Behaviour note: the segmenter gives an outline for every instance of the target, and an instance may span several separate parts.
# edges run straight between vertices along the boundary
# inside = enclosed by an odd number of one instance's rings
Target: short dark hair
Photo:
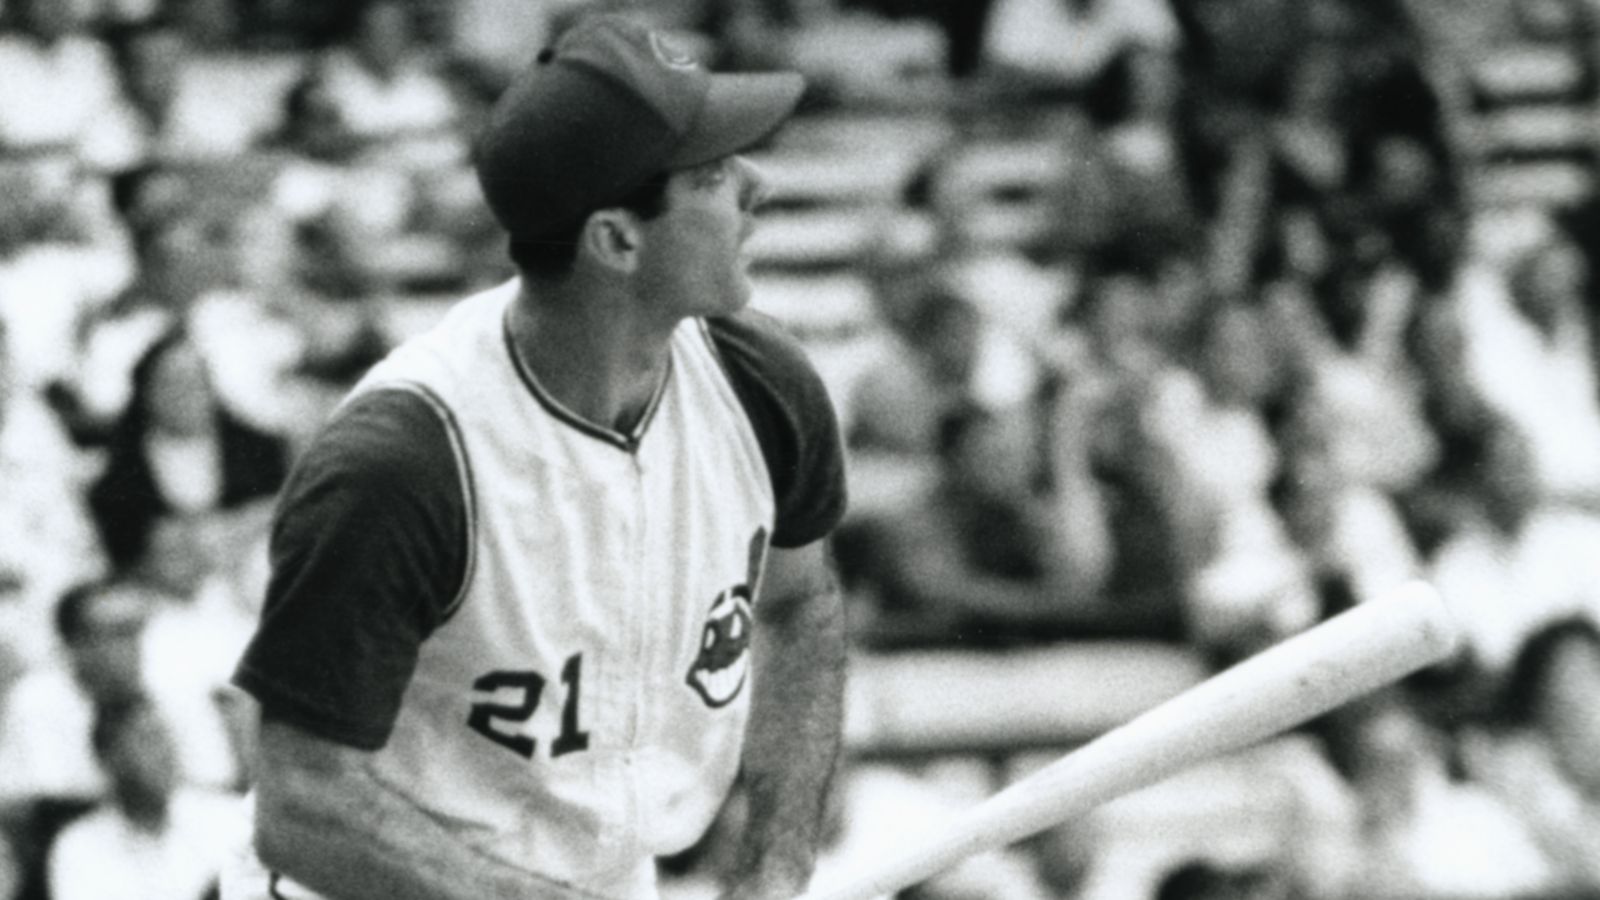
[[[597,210],[592,210],[575,223],[567,227],[536,238],[526,238],[512,235],[509,241],[508,256],[521,273],[544,277],[560,277],[570,272],[577,258],[581,233],[591,213]],[[618,201],[599,208],[624,208],[648,221],[658,217],[666,208],[666,187],[671,172],[662,172],[650,178]]]
[[[1537,630],[1523,642],[1511,667],[1506,681],[1502,704],[1502,713],[1507,722],[1530,726],[1535,721],[1538,702],[1546,691],[1558,650],[1568,642],[1583,641],[1600,650],[1600,626],[1584,615],[1572,615],[1553,620]]]
[[[97,758],[104,759],[125,730],[143,715],[156,713],[156,707],[148,696],[140,692],[130,694],[96,704],[90,735],[91,747]]]
[[[108,579],[100,579],[81,582],[67,589],[58,600],[54,612],[54,622],[57,634],[62,643],[69,647],[78,644],[104,623],[95,621],[95,606],[110,595],[128,590],[132,587],[127,583]],[[138,627],[143,628],[142,616]]]
[[[993,423],[996,416],[974,402],[961,402],[947,412],[939,419],[936,436],[936,448],[939,458],[950,461],[965,447],[968,437],[980,428]]]
[[[72,645],[85,635],[89,628],[89,607],[107,587],[103,581],[88,581],[79,583],[67,589],[58,600],[55,610],[55,625],[57,634],[64,644]]]
[[[147,19],[131,23],[115,24],[104,29],[104,39],[111,49],[114,60],[123,71],[131,62],[132,48],[135,43],[153,37],[174,37],[183,43],[189,43],[189,34],[171,12],[162,11]]]

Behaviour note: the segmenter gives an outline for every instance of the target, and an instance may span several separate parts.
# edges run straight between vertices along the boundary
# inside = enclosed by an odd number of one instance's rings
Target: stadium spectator
[[[1037,344],[1053,326],[1068,295],[1068,286],[1058,265],[1056,227],[1029,223],[1025,216],[1013,215],[1002,198],[1009,194],[1037,194],[1052,189],[1055,178],[1047,171],[1010,180],[1003,170],[1023,159],[1004,152],[996,159],[983,141],[958,138],[938,148],[905,187],[905,205],[925,216],[933,228],[931,249],[946,286],[975,307],[988,324],[1001,326],[1008,340],[1022,345],[1008,349],[1014,360],[1009,380],[1023,394],[1036,388],[1039,376],[1025,350],[1039,351]],[[1097,136],[1081,115],[1068,112],[1050,129],[1052,141],[1059,135],[1061,151],[1033,149],[1030,153],[1054,165],[1090,154]],[[1073,210],[1075,214],[1090,215],[1087,205]],[[1044,265],[1034,257],[1050,257]]]
[[[154,530],[169,519],[248,514],[248,507],[269,501],[286,476],[289,450],[282,440],[244,424],[218,401],[204,360],[184,330],[175,329],[153,343],[133,369],[131,398],[112,435],[106,468],[89,490],[89,505],[109,560],[121,572],[144,560]]]
[[[389,343],[382,333],[384,304],[391,287],[377,262],[369,257],[371,234],[333,209],[303,222],[269,199],[246,198],[222,226],[223,280],[196,301],[186,322],[198,350],[205,359],[221,404],[245,425],[294,444],[310,435],[334,401],[327,382],[348,383],[381,355]]]
[[[104,796],[106,783],[93,758],[90,737],[94,706],[128,699],[132,694],[146,690],[185,736],[178,750],[184,782],[221,788],[232,787],[240,773],[237,759],[215,705],[210,685],[195,681],[174,684],[170,679],[151,679],[148,667],[152,655],[147,626],[164,601],[149,591],[131,583],[85,583],[65,592],[56,609],[56,628],[65,658],[33,668],[11,690],[0,720],[0,801],[24,804],[40,800],[93,800]],[[160,652],[175,652],[170,643]]]
[[[361,156],[367,142],[352,139],[324,80],[313,77],[294,86],[286,96],[281,127],[270,139],[269,146],[285,152],[269,195],[271,201],[290,223],[298,225],[332,225],[342,234],[342,242],[352,247],[359,262],[372,270],[389,242],[410,228],[417,215],[416,208],[422,201],[418,179],[404,166],[391,165],[389,160],[374,161]]]
[[[1300,373],[1279,429],[1287,476],[1281,498],[1290,527],[1321,577],[1342,579],[1360,601],[1372,599],[1417,574],[1419,561],[1391,492],[1412,487],[1433,464],[1438,448],[1425,420],[1414,377],[1377,314],[1363,315],[1366,331],[1354,337],[1356,349],[1347,351],[1335,337],[1326,319],[1302,304],[1305,295],[1284,290],[1270,301],[1272,318],[1293,341],[1293,364]],[[1353,301],[1376,309],[1405,311],[1408,294],[1374,295],[1370,299]]]
[[[1168,256],[1198,245],[1201,223],[1184,169],[1179,130],[1179,102],[1183,93],[1176,62],[1170,53],[1142,47],[1126,57],[1126,85],[1111,125],[1105,129],[1102,142],[1112,183],[1108,187],[1118,199],[1115,207],[1121,211],[1118,227],[1105,236],[1114,251],[1127,254],[1150,265],[1159,265]]]
[[[1045,88],[1084,94],[1109,88],[1105,83],[1118,73],[1118,63],[1139,51],[1176,52],[1180,33],[1169,6],[1159,0],[1072,0],[1068,2],[1044,2],[1040,0],[995,0],[985,30],[984,67],[1014,75]],[[1060,52],[1063,47],[1072,47],[1072,52]]]
[[[1193,860],[1174,867],[1162,879],[1156,890],[1154,900],[1275,900],[1285,900],[1292,895],[1290,880],[1266,867],[1233,867],[1221,866],[1202,860]]]
[[[858,531],[867,580],[877,590],[878,619],[867,624],[865,641],[886,644],[954,644],[971,647],[1001,647],[1074,635],[1127,629],[1138,617],[1102,604],[1098,593],[1110,556],[1099,491],[1088,471],[1086,432],[1073,421],[1058,427],[1053,491],[1040,491],[1040,476],[1045,472],[1037,413],[1021,410],[993,414],[971,406],[948,413],[940,428],[940,476],[918,499]],[[1060,416],[1082,416],[1067,402]]]
[[[85,572],[97,570],[104,564],[78,488],[79,473],[75,458],[42,405],[15,387],[9,362],[4,321],[0,319],[0,508],[7,511],[0,519],[0,706],[12,678],[47,659],[53,647],[50,617],[55,599]]]
[[[1544,502],[1532,450],[1523,432],[1477,398],[1478,412],[1465,412],[1466,426],[1449,433],[1443,462],[1424,487],[1408,500],[1413,516],[1435,545],[1427,575],[1451,601],[1458,623],[1481,664],[1491,673],[1502,673],[1511,663],[1521,642],[1551,616],[1600,611],[1600,563],[1592,551],[1600,537],[1600,519],[1588,510]]]
[[[141,158],[145,163],[181,159],[184,155],[183,145],[193,140],[196,135],[185,133],[193,129],[202,138],[206,131],[195,122],[184,122],[179,116],[179,103],[186,58],[188,54],[187,36],[174,26],[155,23],[138,27],[119,35],[115,45],[120,77],[143,144]],[[224,128],[227,118],[211,124],[213,128]]]
[[[1419,273],[1427,273],[1434,265],[1433,256],[1436,251],[1429,243],[1438,218],[1454,214],[1456,201],[1450,173],[1424,142],[1413,137],[1402,135],[1386,135],[1377,139],[1351,162],[1356,189],[1351,198],[1351,205],[1359,205],[1359,216],[1383,235],[1392,248],[1396,261]]]
[[[258,124],[244,110],[226,107],[213,82],[225,81],[227,54],[198,47],[192,33],[170,18],[155,17],[114,30],[114,46],[126,101],[123,106],[137,144],[137,162],[143,167],[223,160],[239,157],[249,150]],[[270,95],[271,86],[263,86],[262,95]]]
[[[6,224],[0,227],[0,319],[5,320],[13,382],[28,395],[55,380],[69,379],[77,367],[75,332],[80,322],[113,300],[133,276],[125,228],[113,209],[103,181],[82,176],[72,164],[63,169],[0,157],[0,189],[6,198]]]
[[[1508,419],[1528,440],[1542,494],[1549,498],[1590,499],[1600,495],[1600,406],[1587,303],[1589,276],[1583,256],[1568,236],[1554,231],[1514,259],[1503,281],[1490,272],[1477,272],[1462,284],[1453,307],[1465,346],[1463,374],[1497,412]]]
[[[7,14],[12,28],[0,31],[0,156],[25,156],[42,163],[83,164],[97,171],[116,171],[132,163],[134,147],[121,112],[122,97],[110,49],[86,31],[78,5],[50,0],[12,0]]]
[[[86,19],[102,29],[115,30],[119,28],[139,25],[153,20],[161,14],[164,0],[74,0],[84,12]]]
[[[1112,145],[1086,113],[1079,112],[1062,116],[1053,136],[1065,152],[1059,178],[1049,194],[1050,215],[1043,256],[1058,258],[1079,269],[1092,270],[1105,264],[1105,259],[1118,247],[1118,240],[1134,232],[1128,225],[1142,217],[1141,196],[1129,196],[1127,176],[1119,170],[1122,162],[1113,154]],[[1129,123],[1131,129],[1141,128],[1138,123]]]
[[[135,280],[111,302],[88,312],[77,324],[77,368],[73,378],[52,384],[50,399],[79,445],[102,446],[108,442],[116,422],[127,407],[133,387],[131,373],[140,358],[164,334],[183,323],[200,298],[216,288],[226,276],[211,223],[199,216],[166,204],[181,202],[170,198],[194,189],[176,174],[156,172],[129,185],[129,217],[137,263]]]
[[[1283,447],[1287,463],[1277,499],[1291,534],[1304,554],[1316,583],[1325,588],[1334,585],[1349,594],[1342,599],[1324,598],[1324,613],[1338,612],[1347,604],[1377,599],[1421,572],[1421,562],[1398,506],[1387,492],[1360,480],[1340,461],[1338,439],[1333,432],[1340,420],[1320,399],[1307,396]]]
[[[1544,624],[1523,642],[1507,676],[1501,719],[1508,732],[1477,741],[1466,756],[1470,774],[1481,780],[1505,802],[1516,809],[1560,871],[1559,878],[1567,889],[1580,892],[1600,889],[1600,748],[1600,714],[1592,700],[1600,686],[1600,630],[1587,615],[1560,617]]]
[[[948,413],[970,402],[994,410],[1017,409],[1029,403],[1033,386],[1023,356],[1007,335],[985,322],[978,309],[940,280],[911,274],[902,305],[896,307],[894,298],[884,297],[882,311],[897,340],[871,372],[862,378],[849,406],[853,412],[851,444],[861,449],[929,456],[937,448],[940,423]]]
[[[361,7],[354,34],[348,46],[338,46],[319,59],[312,78],[333,119],[351,145],[387,153],[402,152],[408,142],[446,138],[459,112],[445,79],[431,66],[415,41],[409,7],[396,0],[368,0]]]
[[[1211,218],[1222,208],[1228,173],[1239,161],[1243,149],[1259,142],[1273,90],[1281,81],[1281,71],[1300,49],[1293,4],[1277,0],[1189,0],[1171,5],[1183,31],[1178,59],[1184,88],[1179,106],[1180,142],[1191,193],[1203,214]]]
[[[1391,0],[742,0],[652,5],[600,1],[710,32],[707,60],[816,59],[810,106],[845,105],[848,115],[798,123],[775,149],[780,156],[861,154],[853,129],[893,122],[896,151],[927,138],[932,161],[896,210],[841,201],[850,216],[908,214],[935,234],[933,249],[874,286],[880,317],[818,355],[849,370],[853,485],[864,544],[839,546],[873,577],[883,607],[862,633],[870,648],[960,642],[1004,646],[1093,633],[1184,635],[1192,648],[1234,656],[1308,622],[1313,584],[1329,612],[1425,571],[1460,612],[1476,657],[1493,677],[1511,671],[1530,712],[1471,762],[1466,796],[1439,775],[1444,739],[1410,723],[1355,726],[1366,751],[1362,797],[1408,797],[1374,838],[1402,890],[1458,886],[1494,860],[1527,873],[1525,844],[1478,788],[1521,813],[1563,884],[1596,885],[1573,854],[1598,830],[1578,738],[1588,639],[1525,638],[1552,616],[1600,611],[1600,517],[1557,504],[1600,501],[1600,407],[1589,265],[1546,220],[1515,226],[1511,254],[1463,238],[1487,230],[1461,203],[1472,185],[1447,130],[1432,55]],[[239,780],[212,693],[256,600],[264,513],[296,435],[321,417],[319,380],[348,383],[386,346],[389,330],[432,315],[418,292],[500,278],[505,263],[460,150],[497,79],[597,0],[327,3],[310,0],[0,0],[0,350],[0,679],[19,679],[0,733],[0,796],[38,796],[95,797],[104,783],[88,751],[89,702],[72,669],[133,671],[171,718],[184,718],[183,767],[214,786]],[[53,642],[52,603],[67,586],[106,570],[82,492],[120,420],[95,501],[150,622]],[[188,346],[142,370],[202,434],[128,438],[134,363],[166,341]],[[1581,51],[1556,3],[1493,4],[1502,25],[1540,23],[1541,50]],[[228,416],[259,432],[265,467],[225,449]],[[932,16],[958,32],[944,61],[927,29],[862,14],[869,7],[892,17]],[[1060,163],[1032,182],[1032,164],[982,174],[1020,147]],[[468,60],[438,58],[426,39],[443,33]],[[222,514],[211,509],[246,481],[253,499]],[[280,102],[288,106],[281,133],[260,137]],[[966,83],[937,81],[939,61]]]
[[[220,350],[196,341],[191,324],[205,305],[164,299],[184,295],[166,294],[124,308],[118,317],[98,323],[85,360],[85,375],[98,377],[87,385],[101,396],[94,414],[82,416],[79,438],[97,443],[101,464],[84,491],[102,547],[114,574],[138,579],[186,601],[210,582],[248,577],[263,542],[273,496],[288,467],[292,446],[286,438],[261,428],[237,412],[232,399],[221,396],[213,361]],[[239,365],[252,366],[250,347],[237,341],[230,350],[245,357]],[[114,410],[108,417],[98,413],[98,409]]]
[[[1290,65],[1281,103],[1269,126],[1275,169],[1276,191],[1281,201],[1324,206],[1349,183],[1349,160],[1342,113],[1346,82],[1341,57],[1336,46],[1315,42],[1303,48]]]
[[[182,0],[182,2],[167,3],[167,7],[174,15],[175,20],[198,46],[210,49],[227,49],[237,46],[247,35],[243,34],[244,14],[247,6],[255,5],[233,0]]]
[[[1119,609],[1142,611],[1157,632],[1181,626],[1195,574],[1217,551],[1216,508],[1207,492],[1182,469],[1193,430],[1195,392],[1185,388],[1188,379],[1171,342],[1174,332],[1159,297],[1163,288],[1155,278],[1119,267],[1092,277],[1074,309],[1072,325],[1087,336],[1090,350],[1078,367],[1076,377],[1089,380],[1101,402],[1084,430],[1093,442],[1089,449],[1092,471],[1104,494],[1114,553],[1105,588],[1108,603]]]
[[[457,53],[488,69],[497,80],[509,81],[510,76],[527,63],[531,49],[551,45],[555,36],[552,22],[559,14],[559,7],[571,4],[575,0],[561,0],[533,5],[513,0],[460,0],[456,5],[452,31],[452,45]]]
[[[1448,135],[1440,87],[1427,70],[1435,50],[1416,26],[1408,3],[1380,0],[1366,3],[1342,3],[1337,6],[1345,21],[1328,29],[1346,57],[1347,127],[1352,154],[1352,174],[1355,187],[1378,201],[1376,209],[1401,256],[1414,259],[1410,241],[1417,237],[1413,215],[1429,209],[1454,209],[1461,203],[1461,160],[1466,149],[1454,146]]]
[[[1342,715],[1345,724],[1333,756],[1340,761],[1365,811],[1363,866],[1353,895],[1369,897],[1500,897],[1538,894],[1556,885],[1556,872],[1529,829],[1512,808],[1479,785],[1452,780],[1448,767],[1449,748],[1444,738],[1394,694],[1384,694]]]
[[[429,50],[416,41],[412,7],[392,0],[359,3],[351,43],[332,46],[315,60],[307,77],[288,93],[285,124],[277,142],[297,155],[285,168],[274,190],[277,202],[294,221],[338,229],[370,279],[380,287],[410,280],[462,280],[456,243],[480,238],[486,216],[466,156],[466,139],[483,107],[448,77]]]
[[[1259,309],[1239,302],[1218,301],[1202,320],[1194,377],[1181,380],[1191,427],[1186,439],[1177,445],[1180,473],[1195,484],[1215,512],[1216,546],[1192,584],[1188,616],[1191,639],[1226,656],[1269,644],[1314,622],[1321,612],[1314,595],[1312,573],[1272,503],[1271,488],[1281,476],[1282,456],[1268,429],[1263,410],[1275,389],[1273,338]]]
[[[295,299],[283,309],[299,330],[301,350],[295,370],[300,375],[329,384],[349,386],[388,351],[389,337],[385,332],[383,296],[380,292],[381,278],[362,262],[359,243],[330,216],[298,225],[295,235],[294,285],[284,294]]]
[[[49,853],[48,882],[52,900],[199,900],[212,895],[225,865],[248,841],[236,798],[184,788],[179,781],[177,737],[154,703],[140,695],[108,701],[96,708],[92,731],[92,749],[109,782],[109,795],[104,805],[62,829]]]
[[[1340,260],[1338,247],[1324,247],[1334,254],[1314,264],[1306,259],[1322,253],[1305,246],[1285,251],[1293,259],[1286,278],[1267,287],[1266,315],[1288,350],[1290,391],[1282,396],[1278,431],[1286,468],[1279,499],[1296,540],[1308,555],[1319,582],[1340,581],[1357,602],[1374,598],[1417,574],[1420,563],[1391,493],[1415,486],[1433,464],[1439,448],[1425,418],[1418,374],[1412,370],[1403,340],[1415,300],[1414,281],[1382,262],[1356,278]],[[1328,287],[1314,283],[1323,266],[1341,283]],[[1314,219],[1292,219],[1309,229],[1317,234]],[[1328,302],[1317,303],[1317,293],[1335,297]],[[1302,235],[1308,242],[1320,244],[1322,239]]]

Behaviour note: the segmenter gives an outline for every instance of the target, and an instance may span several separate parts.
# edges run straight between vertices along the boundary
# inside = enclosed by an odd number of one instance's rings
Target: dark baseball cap
[[[805,87],[801,75],[791,72],[744,74],[712,73],[661,33],[620,15],[596,15],[583,19],[515,79],[496,104],[474,148],[474,162],[481,187],[492,213],[513,236],[535,238],[578,224],[590,212],[617,203],[653,177],[667,171],[695,166],[738,152],[771,135],[793,111]]]

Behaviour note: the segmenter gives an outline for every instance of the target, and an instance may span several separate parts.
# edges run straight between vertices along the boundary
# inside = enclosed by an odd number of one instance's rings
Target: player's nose
[[[741,155],[735,155],[732,160],[740,179],[740,209],[751,214],[768,201],[771,195],[770,181],[764,170],[749,159]]]

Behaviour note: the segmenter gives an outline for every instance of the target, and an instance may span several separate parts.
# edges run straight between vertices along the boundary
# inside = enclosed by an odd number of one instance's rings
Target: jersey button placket
[[[634,639],[628,663],[632,673],[632,731],[627,753],[629,822],[630,836],[639,840],[643,829],[645,779],[649,778],[638,750],[649,747],[651,740],[651,690],[653,666],[652,653],[653,645],[659,638],[652,608],[650,565],[654,540],[646,487],[646,470],[640,449],[636,447],[629,457],[627,476],[633,540],[628,564],[630,589],[624,612]]]

